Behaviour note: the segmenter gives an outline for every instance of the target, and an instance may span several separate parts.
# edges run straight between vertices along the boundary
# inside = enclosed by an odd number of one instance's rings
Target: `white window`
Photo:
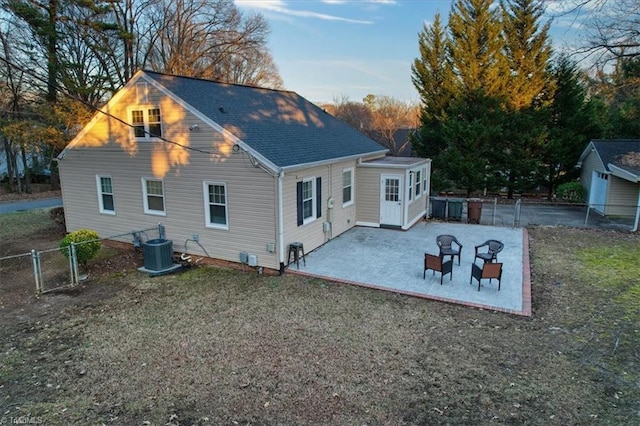
[[[315,213],[315,190],[314,179],[309,179],[302,182],[303,190],[303,194],[302,198],[303,206],[303,219],[304,223],[308,223],[316,218]]]
[[[133,131],[133,136],[137,139],[141,139],[148,140],[157,137],[162,137],[162,124],[160,108],[156,107],[147,107],[141,108],[132,108],[130,111],[131,119],[131,123]]]
[[[211,228],[228,229],[228,214],[227,193],[226,184],[218,182],[204,182],[204,193],[206,226]]]
[[[99,209],[100,213],[115,215],[115,207],[113,190],[112,179],[110,176],[103,176],[97,175],[96,178],[98,197],[99,205]]]
[[[422,169],[423,185],[423,193],[427,193],[428,192],[427,183],[427,169],[425,168]]]
[[[353,204],[354,200],[353,188],[354,188],[354,168],[343,169],[343,180],[342,184],[343,188],[343,207],[345,207]]]
[[[421,170],[417,170],[416,173],[415,193],[417,200],[421,195],[421,187],[422,183]]]
[[[409,174],[409,200],[412,200],[413,198],[414,179],[414,174],[415,173],[411,172]]]
[[[148,214],[161,215],[166,215],[165,208],[165,202],[163,180],[143,178],[142,180],[143,192],[144,212]]]
[[[322,208],[321,204],[322,194],[322,177],[310,177],[296,183],[296,199],[297,221],[297,226],[301,226],[314,221],[322,216]]]

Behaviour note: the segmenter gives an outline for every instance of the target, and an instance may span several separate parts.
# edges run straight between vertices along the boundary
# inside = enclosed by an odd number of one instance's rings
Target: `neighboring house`
[[[620,139],[616,140],[591,140],[580,157],[578,165],[581,169],[581,175],[580,180],[588,195],[588,202],[591,208],[604,215],[629,216],[636,216],[636,224],[638,220],[640,200],[640,139]]]
[[[399,160],[385,157],[386,149],[293,92],[226,84],[139,70],[134,76],[85,127],[58,157],[67,230],[90,228],[107,237],[146,228],[160,222],[165,226],[167,239],[174,241],[174,250],[203,255],[198,244],[186,244],[195,238],[211,258],[239,263],[241,252],[256,256],[259,266],[283,271],[288,261],[288,250],[290,242],[302,242],[307,253],[356,225],[396,227],[406,230],[425,215],[430,183],[430,160],[417,158]],[[116,240],[132,242],[126,235]]]
[[[32,167],[35,165],[40,165],[43,169],[44,174],[48,174],[48,168],[43,166],[46,161],[45,157],[40,151],[32,151],[27,154],[26,158],[28,167]],[[8,158],[6,148],[0,148],[0,179],[4,179],[8,177]],[[18,176],[24,177],[24,163],[21,154],[16,148],[16,152],[10,152],[9,157],[13,158],[18,172]]]

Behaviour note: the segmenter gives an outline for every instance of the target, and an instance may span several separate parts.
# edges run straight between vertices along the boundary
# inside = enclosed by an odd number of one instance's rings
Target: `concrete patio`
[[[301,260],[299,271],[294,262],[288,266],[288,271],[340,282],[468,306],[526,316],[531,316],[531,293],[527,229],[454,223],[430,222],[420,222],[407,231],[374,228],[356,227],[333,239],[314,251],[306,254],[306,266]],[[504,264],[501,288],[499,292],[497,281],[482,280],[480,292],[476,280],[470,285],[471,265],[474,260],[474,247],[489,239],[498,239],[506,245],[497,260]],[[463,246],[460,265],[454,262],[452,280],[448,274],[440,285],[440,273],[429,270],[423,280],[424,253],[438,254],[436,236],[442,234],[454,234]],[[478,258],[477,263],[483,264]]]

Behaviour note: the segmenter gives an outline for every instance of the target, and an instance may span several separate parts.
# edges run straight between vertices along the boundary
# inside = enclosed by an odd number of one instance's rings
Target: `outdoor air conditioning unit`
[[[153,239],[142,244],[143,246],[144,268],[151,271],[160,271],[168,269],[173,266],[173,256],[172,241],[164,239]]]

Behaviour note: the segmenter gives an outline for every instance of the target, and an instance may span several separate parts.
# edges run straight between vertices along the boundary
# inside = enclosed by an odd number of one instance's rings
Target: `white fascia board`
[[[632,182],[636,183],[640,182],[640,176],[612,164],[608,164],[611,174],[622,179]]]
[[[56,159],[62,160],[66,154],[66,152],[74,147],[79,143],[100,119],[102,115],[109,116],[113,105],[116,105],[120,100],[137,82],[144,74],[144,70],[138,70],[126,84],[112,96],[110,100],[101,108],[97,108],[95,113],[92,118],[61,152]]]
[[[408,164],[397,164],[380,162],[380,163],[375,162],[365,163],[358,164],[358,167],[367,168],[382,168],[404,170],[416,168],[431,162],[431,159],[424,159],[416,158],[416,162]]]
[[[289,172],[304,169],[321,166],[347,161],[353,160],[357,160],[365,156],[372,156],[381,154],[385,154],[388,150],[384,149],[386,150],[373,152],[365,154],[359,154],[342,157],[323,160],[315,162],[298,164],[287,166],[281,168],[282,171]]]

